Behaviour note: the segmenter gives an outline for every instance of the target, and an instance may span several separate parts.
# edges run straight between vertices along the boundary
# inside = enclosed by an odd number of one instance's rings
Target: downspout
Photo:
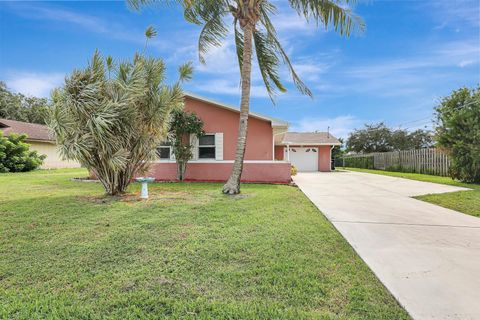
[[[272,146],[272,160],[275,161],[275,136],[287,133],[288,131],[289,130],[282,132],[281,132],[274,134],[273,133]]]
[[[336,145],[331,145],[330,152],[330,162],[329,166],[330,164],[329,170],[331,173],[332,169],[332,151],[335,146]]]

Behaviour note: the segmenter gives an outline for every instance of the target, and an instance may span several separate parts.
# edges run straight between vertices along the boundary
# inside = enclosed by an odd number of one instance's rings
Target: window
[[[213,134],[208,134],[210,135],[205,135],[199,138],[199,158],[202,159],[215,159],[216,152],[215,147],[215,135]]]
[[[157,149],[157,153],[158,157],[162,160],[169,160],[170,158],[171,150],[170,143],[166,141],[163,141]]]

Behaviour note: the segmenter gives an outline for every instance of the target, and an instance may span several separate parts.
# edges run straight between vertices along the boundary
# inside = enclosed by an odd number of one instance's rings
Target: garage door
[[[318,171],[318,148],[298,147],[290,147],[290,162],[300,171]],[[285,148],[285,159],[287,159],[287,148]]]

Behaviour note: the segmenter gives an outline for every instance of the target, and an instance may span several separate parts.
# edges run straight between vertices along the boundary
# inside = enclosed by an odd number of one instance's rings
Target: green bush
[[[293,164],[291,167],[291,176],[293,176],[297,175],[298,171],[298,170]]]
[[[344,159],[339,161],[339,162],[346,167],[360,168],[369,169],[374,169],[374,165],[373,156],[362,156],[348,157],[349,156],[342,158]]]
[[[440,104],[436,109],[437,124],[436,129],[436,139],[440,147],[448,153],[452,161],[450,168],[450,173],[453,178],[466,182],[480,183],[480,86],[475,89],[462,88],[453,92],[450,96],[443,98]]]
[[[35,151],[30,151],[29,149],[30,145],[25,142],[27,135],[23,134],[19,135],[15,134],[11,134],[5,138],[2,131],[0,131],[0,173],[11,172],[24,172],[33,170],[39,167],[43,162],[46,156],[44,155],[40,155]]]

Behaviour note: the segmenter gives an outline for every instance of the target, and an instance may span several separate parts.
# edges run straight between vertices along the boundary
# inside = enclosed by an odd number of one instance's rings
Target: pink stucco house
[[[327,133],[304,133],[288,132],[289,123],[252,112],[249,119],[246,151],[242,181],[246,182],[289,183],[291,179],[291,164],[295,165],[299,171],[330,171],[331,153],[332,147],[340,144],[336,138]],[[192,94],[185,94],[185,111],[194,112],[203,120],[205,134],[202,138],[191,137],[194,148],[194,158],[187,164],[186,180],[193,181],[226,181],[230,174],[235,154],[239,117],[239,110],[231,106]],[[176,163],[171,149],[167,144],[158,147],[158,160],[154,161],[151,165],[149,174],[159,180],[167,181],[176,179]]]

